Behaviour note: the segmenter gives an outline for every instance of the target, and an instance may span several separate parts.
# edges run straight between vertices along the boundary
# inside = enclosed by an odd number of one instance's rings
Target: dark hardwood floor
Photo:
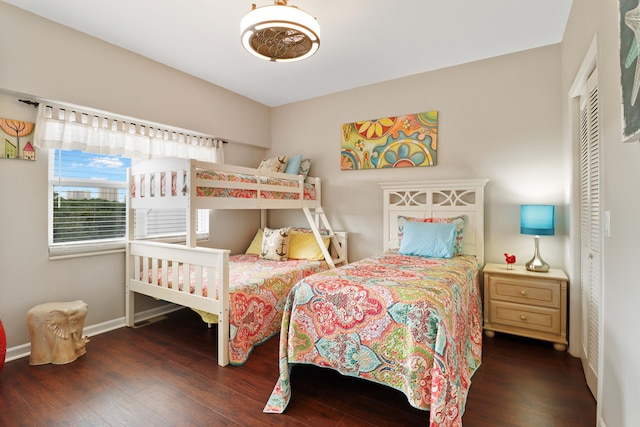
[[[87,347],[87,354],[70,364],[30,366],[25,358],[6,363],[0,377],[0,426],[346,426],[428,426],[428,413],[410,407],[402,393],[379,385],[340,375],[330,370],[306,366],[296,366],[292,372],[292,399],[284,414],[264,414],[262,410],[277,379],[278,337],[273,338],[255,349],[247,363],[239,367],[218,367],[216,360],[216,328],[208,329],[191,310],[179,310],[166,319],[137,329],[124,328],[93,337]],[[596,404],[585,383],[580,361],[567,353],[554,351],[551,344],[498,334],[494,339],[484,338],[482,365],[474,376],[463,420],[465,427],[542,426],[582,427],[595,425]]]

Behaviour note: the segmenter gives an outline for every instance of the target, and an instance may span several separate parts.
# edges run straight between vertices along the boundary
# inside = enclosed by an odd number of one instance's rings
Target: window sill
[[[116,242],[107,242],[83,244],[71,244],[49,245],[49,260],[55,260],[73,258],[91,256],[102,255],[116,253],[125,253],[125,241],[121,240]]]

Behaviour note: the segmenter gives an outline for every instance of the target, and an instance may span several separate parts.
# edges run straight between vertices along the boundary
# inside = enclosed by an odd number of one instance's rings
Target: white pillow
[[[260,170],[265,170],[275,172],[279,172],[284,173],[288,162],[288,156],[280,156],[264,160],[263,159],[258,168]]]
[[[290,233],[291,227],[276,229],[271,229],[265,226],[262,242],[262,246],[260,254],[260,258],[278,261],[286,261],[288,258]]]

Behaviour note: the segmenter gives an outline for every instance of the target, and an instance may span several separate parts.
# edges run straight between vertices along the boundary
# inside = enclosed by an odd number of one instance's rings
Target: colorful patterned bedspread
[[[326,261],[316,261],[300,260],[274,261],[262,259],[257,255],[243,254],[229,256],[230,310],[230,341],[229,345],[230,365],[240,365],[246,362],[253,348],[279,332],[286,298],[292,287],[299,281],[308,276],[329,269]],[[217,316],[196,309],[206,323],[217,323]],[[179,270],[180,287],[182,285],[183,271]],[[207,289],[203,289],[203,294],[207,296]],[[151,283],[151,272],[149,272],[149,283]],[[203,280],[207,280],[205,271]],[[192,294],[195,289],[191,286]],[[167,277],[171,277],[170,270]],[[162,274],[158,273],[158,279]]]
[[[280,340],[279,378],[263,412],[282,413],[291,398],[289,372],[295,364],[310,364],[331,368],[345,375],[355,376],[392,387],[403,392],[412,406],[430,411],[430,426],[461,426],[471,377],[481,362],[482,317],[477,258],[470,256],[457,256],[449,260],[404,256],[390,252],[311,276],[296,284],[287,298]]]
[[[257,198],[257,190],[229,188],[198,187],[196,189],[198,196],[208,197],[243,198]],[[257,183],[257,176],[253,175],[237,173],[231,173],[216,171],[197,171],[197,177],[203,179],[217,180],[237,182]],[[299,199],[299,193],[269,191],[261,191],[261,199],[288,199],[295,200]],[[262,184],[275,185],[279,185],[289,187],[297,187],[298,181],[266,177],[262,177]],[[316,190],[314,185],[305,183],[303,192],[305,200],[316,200]]]

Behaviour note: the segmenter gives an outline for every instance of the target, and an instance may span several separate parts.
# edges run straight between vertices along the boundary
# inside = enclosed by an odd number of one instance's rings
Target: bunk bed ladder
[[[347,255],[339,242],[337,237],[330,225],[326,216],[321,206],[312,209],[305,207],[303,209],[308,222],[325,257],[325,259],[331,268],[335,268],[338,265],[347,265]],[[329,237],[336,256],[336,258],[333,258],[329,251],[325,246],[322,239]]]

